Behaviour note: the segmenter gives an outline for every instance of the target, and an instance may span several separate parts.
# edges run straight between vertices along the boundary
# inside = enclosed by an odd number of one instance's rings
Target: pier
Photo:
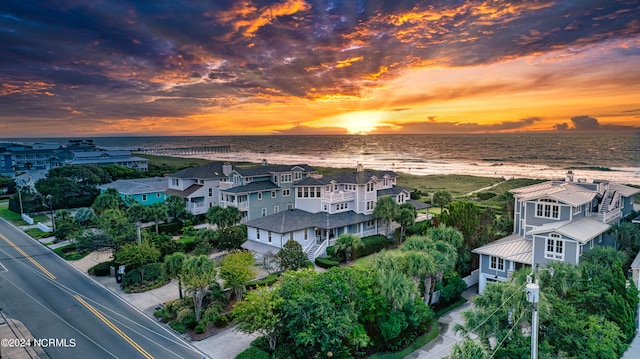
[[[220,146],[208,146],[186,147],[171,147],[173,148],[166,147],[154,148],[132,147],[128,147],[108,148],[111,150],[127,150],[134,154],[164,155],[192,155],[216,153],[228,153],[231,149],[231,145],[222,145]]]

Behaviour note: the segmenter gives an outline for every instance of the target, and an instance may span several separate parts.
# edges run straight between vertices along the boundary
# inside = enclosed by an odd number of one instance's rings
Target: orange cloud
[[[230,10],[221,12],[215,17],[219,23],[232,23],[235,31],[237,32],[241,29],[245,29],[241,33],[246,37],[253,37],[259,29],[268,24],[278,17],[292,15],[302,11],[310,10],[311,6],[303,0],[286,0],[285,2],[263,7],[259,10],[252,4],[248,1],[242,1],[235,4]]]
[[[48,90],[52,88],[56,85],[41,81],[26,81],[21,83],[4,83],[0,84],[0,96],[6,96],[14,94],[29,95],[39,95],[54,96],[54,94]]]

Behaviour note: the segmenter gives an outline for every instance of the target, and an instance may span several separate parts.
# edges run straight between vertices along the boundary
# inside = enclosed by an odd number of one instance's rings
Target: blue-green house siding
[[[149,206],[156,203],[164,203],[166,199],[166,193],[154,192],[154,193],[128,195],[120,194],[121,198],[126,201],[125,202],[133,200],[146,206]]]

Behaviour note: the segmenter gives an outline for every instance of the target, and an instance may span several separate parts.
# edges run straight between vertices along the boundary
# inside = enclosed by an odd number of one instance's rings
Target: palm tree
[[[187,259],[186,255],[182,252],[175,252],[171,254],[166,256],[164,260],[164,271],[167,278],[177,279],[179,287],[179,297],[182,301],[183,297],[182,284],[182,279],[184,263]]]
[[[159,233],[159,222],[167,219],[168,215],[168,211],[166,205],[162,203],[154,203],[147,208],[148,217],[152,218],[155,223],[155,229],[156,233]]]
[[[415,213],[415,209],[411,209],[406,207],[404,208],[398,208],[394,220],[400,224],[400,243],[403,240],[405,233],[407,227],[413,225],[415,222],[416,215]]]
[[[433,203],[438,205],[440,208],[441,212],[442,212],[445,206],[452,202],[452,194],[446,191],[442,190],[441,191],[437,191],[433,194],[432,201]]]
[[[405,268],[406,272],[414,277],[416,281],[422,279],[424,286],[424,290],[423,299],[425,304],[430,305],[431,297],[431,290],[433,281],[433,277],[439,267],[435,259],[431,255],[426,252],[416,251],[409,251],[404,253]]]
[[[183,268],[183,280],[187,292],[191,294],[194,304],[194,309],[196,321],[200,321],[202,310],[202,302],[209,289],[210,285],[214,283],[217,273],[214,262],[210,260],[204,255],[199,255],[201,256],[188,258],[184,263]]]
[[[492,357],[489,352],[487,347],[482,343],[478,341],[468,338],[464,338],[466,339],[461,343],[456,343],[453,348],[449,357],[447,358],[454,359],[489,359]]]
[[[383,269],[378,271],[377,279],[380,290],[383,296],[392,307],[397,310],[402,310],[413,301],[418,290],[415,282],[400,271]]]
[[[391,222],[395,217],[397,209],[397,205],[393,198],[389,197],[383,197],[378,199],[373,213],[376,218],[382,219],[387,222],[387,227],[386,234],[388,237],[390,230],[390,226]]]
[[[347,261],[355,259],[355,250],[363,247],[364,245],[360,237],[356,235],[348,233],[340,235],[334,246],[335,254],[343,253],[345,261]]]

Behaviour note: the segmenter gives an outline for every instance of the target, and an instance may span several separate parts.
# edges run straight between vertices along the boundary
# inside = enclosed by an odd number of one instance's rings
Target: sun
[[[377,111],[358,111],[356,112],[351,112],[338,115],[331,119],[332,125],[343,128],[350,134],[369,134],[382,124],[383,114]]]

